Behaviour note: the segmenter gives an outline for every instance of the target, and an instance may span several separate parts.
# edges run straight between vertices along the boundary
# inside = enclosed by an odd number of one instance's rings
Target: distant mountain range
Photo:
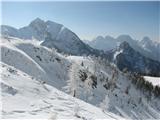
[[[115,48],[120,45],[120,43],[124,42],[125,41],[129,43],[131,47],[135,49],[137,51],[141,53],[141,54],[154,60],[160,61],[160,42],[155,42],[148,37],[145,37],[141,40],[136,40],[132,39],[129,35],[120,35],[120,36],[116,38],[110,37],[112,36],[107,36],[105,37],[99,36],[92,40],[91,41],[85,40],[83,41],[92,47],[98,49],[106,51],[111,50]]]
[[[104,38],[100,36],[98,37],[94,40],[93,41],[86,44],[82,41],[80,39],[76,34],[67,28],[60,24],[50,21],[44,21],[38,18],[34,20],[33,20],[29,25],[19,29],[4,25],[1,26],[1,35],[4,36],[10,36],[20,38],[26,40],[37,39],[35,40],[42,41],[40,44],[49,48],[55,48],[60,52],[61,52],[73,55],[91,55],[100,56],[111,61],[115,63],[120,70],[122,70],[126,68],[130,71],[135,72],[139,72],[146,75],[147,74],[156,76],[160,76],[160,62],[155,61],[149,58],[149,54],[153,55],[153,51],[157,53],[158,55],[159,44],[151,44],[150,42],[154,43],[150,40],[150,39],[146,37],[140,42],[138,42],[134,40],[129,36],[125,35],[119,36],[116,40],[113,38],[108,36]],[[122,48],[123,52],[117,55],[115,59],[113,59],[115,55],[116,54],[121,51]],[[120,49],[115,47],[120,46],[121,49]],[[160,58],[155,58],[156,56],[152,58],[160,60],[158,59]],[[107,51],[110,50],[112,51]]]

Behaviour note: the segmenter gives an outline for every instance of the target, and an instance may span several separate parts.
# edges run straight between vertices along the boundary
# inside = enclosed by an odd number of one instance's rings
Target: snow
[[[118,51],[117,50],[114,54],[114,57],[113,57],[115,61],[117,56],[118,55],[124,51],[122,50]]]
[[[159,57],[160,51],[159,53],[160,49],[160,42],[155,42],[155,41],[150,39],[149,37],[145,37],[141,40],[136,40],[132,38],[128,35],[121,35],[116,38],[114,38],[110,36],[106,36],[106,37],[99,36],[94,39],[87,42],[87,44],[93,47],[94,48],[102,50],[107,51],[114,49],[117,47],[118,43],[121,43],[125,41],[129,43],[133,49],[134,48],[137,51],[141,53],[143,55],[154,60],[160,61],[160,55]]]
[[[160,77],[154,77],[148,76],[144,76],[145,80],[146,80],[153,84],[153,86],[157,86],[155,85],[160,86]]]
[[[153,101],[148,102],[148,101],[144,95],[134,86],[131,83],[128,79],[120,73],[119,74],[116,83],[117,88],[116,88],[111,92],[110,90],[106,90],[103,85],[107,82],[100,81],[105,78],[106,80],[107,76],[109,81],[112,77],[113,71],[112,67],[107,67],[101,63],[101,65],[96,61],[95,61],[88,57],[76,56],[70,56],[67,58],[71,60],[70,61],[74,62],[74,66],[72,68],[74,72],[74,74],[78,74],[75,72],[79,71],[77,69],[88,69],[89,73],[87,74],[93,74],[97,76],[98,77],[97,82],[97,88],[92,89],[87,86],[85,88],[86,84],[81,82],[80,81],[75,83],[79,84],[78,86],[76,85],[78,93],[77,97],[85,101],[97,106],[101,107],[101,104],[103,107],[101,108],[124,117],[127,119],[152,119],[159,118],[160,116],[158,108],[160,108],[159,107],[155,105],[159,104],[159,100],[155,98],[151,100]],[[129,92],[127,95],[125,92],[127,87],[129,87],[130,86]],[[140,98],[143,99],[141,103],[138,102]],[[83,61],[84,67],[84,68],[80,65]],[[95,67],[96,65],[96,72],[94,71]],[[75,75],[74,79],[78,79]],[[104,100],[105,104],[102,104]],[[107,100],[109,102],[106,102],[106,98]],[[89,92],[84,92],[84,91],[88,91]]]
[[[1,28],[1,35],[7,36],[16,37],[26,40],[32,40],[32,38],[36,39],[40,41],[44,41],[47,33],[51,34],[53,40],[54,39],[55,39],[58,33],[60,32],[61,28],[63,25],[50,21],[44,21],[39,18],[36,18],[36,19],[32,21],[29,25],[18,29],[13,28],[13,27],[2,25]]]
[[[6,36],[15,37],[26,40],[35,40],[41,41],[40,45],[46,46],[51,48],[55,48],[60,52],[62,52],[70,54],[75,54],[73,55],[79,54],[90,53],[93,49],[91,48],[87,45],[82,42],[76,34],[64,26],[55,22],[51,21],[44,21],[38,18],[37,18],[34,20],[28,25],[19,29],[15,29],[15,28],[8,26],[1,26],[1,36]]]
[[[51,37],[52,35],[52,31],[51,34],[50,32],[51,36],[48,35],[46,39],[41,45],[51,48],[55,48],[60,52],[71,54],[79,54],[86,53],[83,51],[90,52],[89,47],[90,49],[90,47],[86,45],[81,41],[77,35],[70,30],[63,26],[62,26],[58,33],[57,33],[55,38]]]
[[[1,57],[3,62],[9,65],[11,65],[32,76],[36,78],[44,81],[47,82],[47,83],[58,87],[61,88],[65,83],[64,79],[68,79],[67,70],[69,66],[70,63],[61,55],[57,53],[52,50],[45,47],[41,47],[37,41],[37,43],[33,41],[24,41],[19,39],[9,38],[13,40],[9,41],[6,39],[1,39],[1,45],[0,43],[2,53]],[[57,59],[59,59],[62,61],[57,61]],[[14,47],[14,51],[13,49]]]
[[[2,119],[23,119],[21,118],[30,119],[39,119],[37,118],[46,119],[51,119],[55,118],[60,119],[124,119],[120,117],[111,113],[103,113],[101,109],[98,108],[84,102],[78,99],[72,97],[58,90],[52,86],[45,84],[42,83],[33,78],[29,75],[13,67],[3,63],[0,64],[1,69],[1,73],[2,97]],[[14,72],[9,71],[10,68]]]
[[[149,100],[145,97],[141,91],[137,89],[125,75],[119,71],[117,71],[118,75],[115,74],[116,69],[105,61],[100,61],[99,58],[79,56],[67,56],[60,54],[54,49],[50,49],[46,47],[40,45],[40,42],[36,42],[32,40],[24,40],[10,37],[8,38],[2,38],[0,43],[2,55],[1,72],[2,79],[1,81],[2,91],[3,113],[2,111],[3,118],[34,118],[32,119],[41,118],[45,118],[47,119],[55,116],[59,119],[64,118],[75,119],[80,116],[82,120],[83,118],[89,119],[120,119],[124,118],[129,119],[160,119],[160,104],[159,99],[154,97]],[[83,83],[79,76],[81,71],[86,73],[88,77]],[[114,81],[116,84],[116,88],[111,88],[107,89],[103,86],[108,83],[113,83]],[[97,77],[97,83],[94,87],[92,79],[90,77],[94,75]],[[131,86],[127,95],[125,92],[127,87]],[[140,98],[142,98],[142,102],[138,103]],[[103,109],[100,105],[104,105]],[[75,89],[76,93],[73,93]],[[74,94],[76,98],[73,98]],[[113,78],[113,73],[115,76]]]

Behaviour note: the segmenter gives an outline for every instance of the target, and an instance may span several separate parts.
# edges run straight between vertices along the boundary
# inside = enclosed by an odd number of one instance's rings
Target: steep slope
[[[121,71],[125,69],[126,69],[132,72],[137,72],[143,75],[149,75],[156,76],[160,76],[160,62],[156,61],[153,60],[142,55],[138,52],[136,51],[131,47],[130,46],[127,42],[123,42],[123,44],[122,42],[118,48],[106,53],[108,56],[108,58],[109,60],[114,62]]]
[[[0,45],[2,54],[1,55],[1,61],[2,61],[7,64],[13,66],[18,69],[34,77],[35,78],[42,80],[48,83],[49,84],[56,86],[57,88],[61,88],[65,83],[65,80],[68,79],[68,75],[67,72],[69,68],[70,64],[66,58],[61,55],[57,53],[54,49],[49,49],[45,47],[41,46],[40,47],[40,42],[36,41],[25,41],[20,39],[14,38],[6,38],[8,39],[1,38],[1,43]]]
[[[43,83],[29,75],[13,67],[3,63],[0,63],[1,77],[2,77],[0,83],[1,83],[2,93],[2,119],[40,119],[38,118],[45,119],[80,119],[84,120],[93,119],[124,119],[112,113],[104,113],[98,108],[75,98],[64,93],[49,85]]]
[[[1,38],[2,58],[2,62],[8,65],[14,66],[14,70],[8,68],[8,71],[12,73],[15,70],[17,70],[24,73],[26,75],[27,73],[30,78],[44,86],[47,84],[52,87],[54,87],[91,104],[95,106],[101,107],[102,111],[109,116],[108,111],[124,117],[124,118],[137,119],[147,119],[160,118],[159,111],[160,113],[159,107],[160,108],[159,98],[152,96],[149,100],[148,93],[144,92],[144,93],[136,88],[128,77],[119,71],[112,65],[110,65],[104,58],[103,60],[99,57],[90,56],[86,57],[76,56],[67,56],[59,54],[54,49],[50,49],[40,45],[42,43],[38,41],[25,41],[20,39],[14,38]],[[18,113],[13,112],[14,110],[10,114],[15,113],[12,117],[19,113],[18,117],[28,114],[28,113],[23,111],[23,110]],[[12,91],[18,84],[15,86],[11,82],[10,86],[14,86],[11,89],[11,94],[16,94],[16,89]],[[4,75],[5,78],[11,81],[12,79],[8,75]],[[8,104],[6,101],[6,105],[14,103],[11,97],[11,102],[10,100]],[[35,96],[34,91],[37,93],[39,90],[30,91],[33,91],[33,96]],[[39,102],[35,105],[41,106],[41,102]],[[22,103],[17,107],[23,107]],[[36,113],[38,118],[39,114],[40,113]],[[8,72],[4,70],[4,74]],[[28,85],[26,89],[30,88]],[[56,101],[52,103],[49,104],[54,104]],[[16,96],[13,99],[17,99]],[[97,114],[97,118],[100,118]],[[41,86],[36,86],[39,88]],[[19,80],[23,80],[22,78]],[[61,111],[65,111],[64,109]],[[67,114],[66,112],[63,114]],[[102,113],[96,113],[101,114]]]
[[[135,86],[132,82],[131,78],[128,77],[123,74],[114,67],[104,60],[102,60],[99,58],[94,58],[86,57],[88,58],[73,56],[69,56],[68,58],[74,63],[71,68],[72,68],[71,72],[72,78],[68,81],[68,85],[67,89],[65,86],[64,90],[68,93],[87,102],[97,106],[101,107],[101,109],[105,111],[109,111],[124,117],[128,119],[159,119],[160,117],[159,101],[159,97],[154,97],[154,95],[150,95],[146,90],[142,90],[142,91]]]
[[[77,35],[68,29],[63,27],[57,35],[56,39],[52,38],[52,34],[50,33],[49,32],[45,40],[41,45],[51,48],[55,48],[60,52],[62,52],[75,55],[90,54],[94,54],[94,50],[96,54],[96,50],[93,49],[87,45],[82,42]]]

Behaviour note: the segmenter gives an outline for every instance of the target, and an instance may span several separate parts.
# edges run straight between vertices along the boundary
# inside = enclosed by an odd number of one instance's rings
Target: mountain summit
[[[14,28],[9,26],[3,25],[1,27],[1,34],[7,36],[17,37],[23,39],[33,39],[33,38],[38,40],[40,41],[44,41],[47,33],[51,33],[53,38],[57,37],[56,36],[60,31],[63,26],[63,25],[53,22],[49,21],[46,21],[46,22],[39,18],[37,18],[31,22],[30,23],[28,26],[23,27],[19,29]]]
[[[73,32],[61,24],[56,23],[52,21],[44,21],[39,18],[37,18],[31,22],[28,26],[23,27],[19,29],[16,29],[12,27],[3,25],[1,27],[2,29],[1,34],[5,36],[17,37],[22,39],[27,40],[35,39],[41,41],[42,41],[42,43],[41,45],[51,48],[55,48],[60,52],[62,52],[75,55],[90,54],[100,54],[99,51],[94,49],[82,42],[78,36]]]

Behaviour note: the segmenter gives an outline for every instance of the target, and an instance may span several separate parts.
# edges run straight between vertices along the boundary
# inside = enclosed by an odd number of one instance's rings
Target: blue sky
[[[115,37],[122,34],[129,34],[132,38],[137,39],[141,39],[145,36],[149,36],[152,40],[159,40],[160,36],[159,28],[160,24],[159,22],[160,12],[160,2],[2,2],[2,24],[10,25],[14,27],[19,28],[27,25],[34,19],[38,17],[45,20],[51,20],[62,24],[70,29],[78,35],[82,39],[91,39],[99,35],[105,36],[108,35]]]

